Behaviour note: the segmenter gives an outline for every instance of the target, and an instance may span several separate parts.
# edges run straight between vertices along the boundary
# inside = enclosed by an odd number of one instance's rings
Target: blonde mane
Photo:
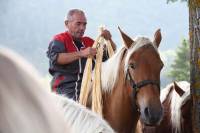
[[[121,62],[123,54],[127,48],[123,47],[121,48],[120,48],[116,54],[115,54],[109,59],[106,62],[102,63],[101,73],[101,77],[102,89],[104,92],[112,92],[112,90],[114,87],[114,86],[118,80],[119,76],[118,77],[120,65],[122,65]],[[128,62],[132,54],[140,48],[144,46],[145,45],[151,44],[155,49],[158,53],[157,47],[150,41],[150,39],[143,37],[138,37],[135,41],[133,45],[127,50],[127,54],[125,58],[125,63],[124,72],[126,73],[128,66]]]
[[[181,132],[181,123],[180,125],[181,119],[181,108],[183,104],[184,106],[184,104],[190,97],[190,84],[188,82],[184,81],[181,81],[177,83],[179,87],[185,91],[185,92],[181,97],[177,94],[175,90],[173,90],[173,93],[171,99],[172,97],[171,102],[171,118],[172,124],[174,127],[172,128],[174,128],[176,133]]]
[[[118,52],[111,57],[111,58],[106,61],[107,62],[102,63],[101,72],[101,76],[102,90],[105,92],[111,92],[118,77],[117,75],[118,75],[119,68],[121,64],[119,63],[121,63],[121,59],[123,55],[122,55],[126,49],[127,48],[123,47],[121,48],[120,48]]]
[[[170,104],[171,112],[171,120],[173,128],[174,129],[176,133],[181,132],[181,124],[180,126],[181,118],[181,106],[185,104],[185,103],[190,97],[190,84],[186,81],[181,81],[177,82],[178,86],[186,92],[180,97],[177,92],[176,92],[174,88],[171,93],[173,94],[169,97],[171,100],[171,106]],[[163,103],[169,93],[170,89],[174,84],[172,83],[168,85],[163,89],[161,90],[161,94],[160,98],[162,103]]]
[[[84,106],[81,105],[70,99],[61,96],[55,95],[57,100],[58,105],[62,107],[65,115],[65,119],[67,123],[71,128],[74,133],[114,133],[114,131],[107,122],[94,112],[91,111]]]
[[[170,89],[173,85],[173,83],[169,83],[171,84],[168,84],[165,88],[161,89],[160,97],[161,103],[163,103],[165,99],[166,99],[168,94],[169,94]]]

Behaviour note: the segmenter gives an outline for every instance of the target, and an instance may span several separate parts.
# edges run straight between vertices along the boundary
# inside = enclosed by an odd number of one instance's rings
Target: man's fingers
[[[106,40],[110,40],[111,39],[111,35],[109,31],[107,30],[103,30],[101,36],[103,36]]]
[[[97,52],[95,48],[91,48],[90,50],[92,51],[90,51],[92,55],[96,55]]]

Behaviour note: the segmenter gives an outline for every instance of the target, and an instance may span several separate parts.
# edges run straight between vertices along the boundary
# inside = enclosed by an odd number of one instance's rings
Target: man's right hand
[[[86,57],[87,58],[88,57],[92,57],[96,55],[97,53],[97,52],[96,48],[89,47],[80,51],[81,55],[81,57]]]

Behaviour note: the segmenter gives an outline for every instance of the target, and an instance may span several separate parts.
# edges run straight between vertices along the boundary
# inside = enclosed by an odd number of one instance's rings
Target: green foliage
[[[168,74],[169,77],[173,79],[171,80],[179,81],[183,80],[190,81],[190,61],[189,63],[190,58],[189,41],[188,41],[184,39],[183,40],[181,46],[180,45],[176,51],[176,56],[174,62],[172,64]]]

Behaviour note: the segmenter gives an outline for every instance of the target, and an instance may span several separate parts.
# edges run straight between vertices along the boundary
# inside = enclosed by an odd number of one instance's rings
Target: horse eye
[[[136,64],[135,63],[131,63],[129,66],[133,69],[136,69]]]

